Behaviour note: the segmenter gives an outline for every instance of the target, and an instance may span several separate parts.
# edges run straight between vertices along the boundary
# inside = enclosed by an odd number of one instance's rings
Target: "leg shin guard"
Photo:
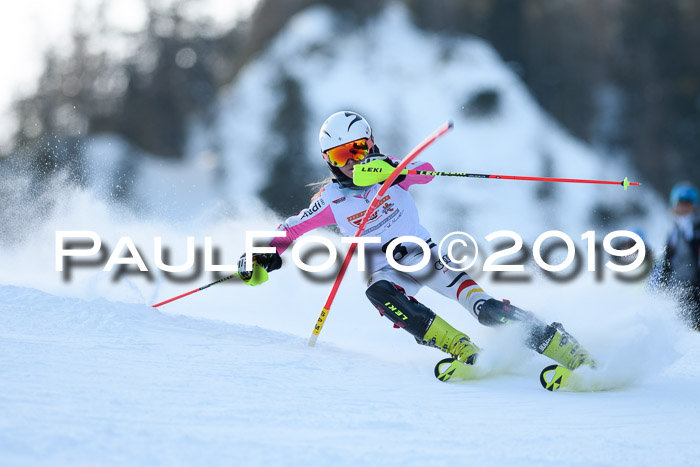
[[[511,304],[507,301],[502,301],[494,299],[489,299],[480,306],[478,317],[480,323],[487,326],[496,326],[513,322],[521,322],[527,324],[539,322],[532,313],[523,310]]]
[[[371,285],[366,291],[367,297],[379,311],[381,315],[386,316],[389,320],[393,322],[395,327],[403,328],[418,340],[422,339],[436,316],[435,313],[420,303],[412,297],[408,297],[401,288],[390,282],[385,280],[380,280]]]

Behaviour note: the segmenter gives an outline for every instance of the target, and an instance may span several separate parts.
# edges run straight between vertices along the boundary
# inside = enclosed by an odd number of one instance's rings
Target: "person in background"
[[[670,194],[670,206],[674,217],[673,226],[667,240],[661,261],[655,267],[650,280],[652,287],[670,289],[677,293],[683,320],[694,330],[700,331],[700,217],[698,210],[700,204],[698,190],[694,185],[688,182],[679,182],[673,188]]]

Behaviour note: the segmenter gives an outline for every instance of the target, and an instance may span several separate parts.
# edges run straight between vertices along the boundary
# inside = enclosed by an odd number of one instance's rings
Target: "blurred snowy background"
[[[699,2],[482,0],[468,3],[407,1],[372,2],[131,0],[127,2],[67,1],[14,4],[2,18],[6,64],[0,138],[0,248],[14,248],[43,225],[63,208],[86,221],[102,208],[170,225],[187,223],[189,229],[224,220],[259,219],[263,210],[276,222],[306,206],[310,191],[306,185],[327,175],[318,153],[316,134],[325,117],[339,109],[353,109],[369,118],[382,151],[400,157],[439,124],[452,118],[456,129],[423,156],[441,170],[486,173],[642,181],[643,188],[625,192],[614,187],[444,179],[414,193],[423,207],[423,221],[436,237],[459,228],[480,236],[501,229],[517,231],[530,246],[541,232],[561,228],[577,241],[587,229],[603,234],[621,228],[641,230],[652,252],[661,249],[667,227],[666,192],[676,180],[699,177],[700,62],[691,45],[698,42]],[[83,227],[109,238],[109,229],[86,222]],[[90,198],[78,213],[72,199],[78,195]],[[72,218],[61,226],[74,231],[81,222]],[[240,239],[226,238],[218,242],[240,244]]]

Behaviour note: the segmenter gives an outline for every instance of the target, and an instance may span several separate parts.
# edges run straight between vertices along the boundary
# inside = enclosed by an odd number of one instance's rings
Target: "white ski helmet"
[[[335,179],[340,185],[347,188],[362,189],[362,187],[355,186],[351,178],[347,177],[340,168],[331,162],[326,152],[331,149],[349,143],[363,139],[367,139],[367,146],[370,153],[377,153],[379,150],[374,143],[372,130],[366,119],[357,113],[350,111],[340,111],[329,116],[321,127],[319,135],[319,142],[324,159]]]
[[[373,143],[372,129],[366,119],[357,113],[349,111],[340,111],[329,116],[321,127],[319,135],[319,141],[321,149],[324,153],[330,149],[350,142],[365,138]]]

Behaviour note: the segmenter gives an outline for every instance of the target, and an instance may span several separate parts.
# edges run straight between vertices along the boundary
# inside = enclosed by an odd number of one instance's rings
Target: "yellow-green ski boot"
[[[471,342],[468,336],[454,328],[440,317],[436,315],[423,338],[422,344],[438,348],[463,363],[472,365],[476,360],[478,353],[481,349]]]
[[[582,365],[587,365],[593,367],[597,366],[595,362],[591,357],[588,351],[584,349],[572,335],[565,331],[561,324],[556,322],[547,327],[548,335],[538,347],[536,350],[540,353],[550,358],[571,371]]]
[[[435,367],[435,376],[441,381],[445,382],[449,380],[456,381],[463,381],[478,378],[478,370],[474,365],[481,349],[472,342],[466,334],[460,332],[436,315],[421,343],[439,348],[453,357],[441,360]]]

